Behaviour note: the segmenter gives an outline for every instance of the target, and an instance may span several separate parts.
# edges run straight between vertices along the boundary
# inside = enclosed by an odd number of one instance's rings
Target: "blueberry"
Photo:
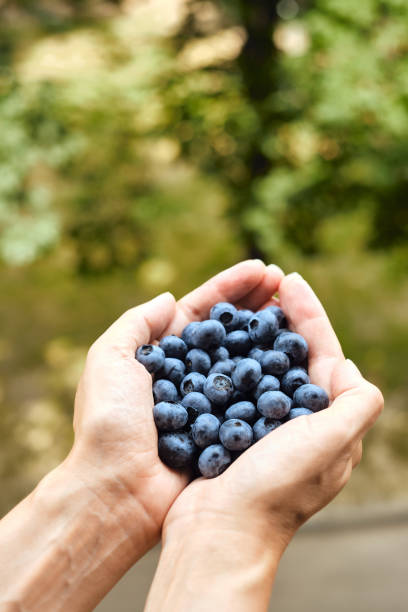
[[[267,391],[259,397],[257,404],[257,409],[263,416],[274,419],[283,419],[289,412],[292,407],[292,401],[290,398],[280,391]]]
[[[225,420],[221,426],[219,432],[219,438],[224,447],[232,451],[241,451],[247,449],[252,444],[253,438],[253,432],[251,426],[246,422],[236,418]]]
[[[248,357],[256,360],[260,362],[261,362],[261,359],[264,352],[264,350],[259,347],[256,346],[251,349],[248,354]]]
[[[157,373],[157,378],[163,378],[171,381],[178,387],[185,375],[185,367],[184,363],[180,360],[175,358],[165,358],[163,366]]]
[[[258,384],[253,393],[256,400],[258,400],[261,395],[267,391],[276,391],[280,390],[280,383],[278,379],[274,376],[267,374],[260,379]]]
[[[252,402],[248,401],[239,401],[229,406],[225,413],[225,419],[239,419],[247,422],[251,424],[256,420],[257,412],[255,406]]]
[[[235,389],[230,399],[230,404],[236,403],[240,401],[252,401],[252,398],[250,397],[250,393],[246,393],[241,391],[237,389]]]
[[[286,332],[278,335],[274,343],[274,350],[284,352],[289,356],[292,365],[297,365],[302,363],[307,358],[308,352],[308,346],[306,340],[299,334],[292,332]]]
[[[203,374],[207,375],[210,369],[211,365],[211,359],[207,352],[201,349],[195,348],[189,350],[186,356],[185,361],[186,368],[190,371],[199,372]]]
[[[235,365],[240,361],[245,358],[241,355],[236,355],[231,358]]]
[[[195,455],[196,447],[190,435],[184,432],[165,433],[159,437],[158,446],[159,457],[167,466],[174,468],[183,468],[191,465]]]
[[[215,444],[218,440],[218,434],[220,426],[220,423],[217,417],[211,414],[201,414],[193,424],[191,429],[192,437],[196,445],[201,448],[204,448],[212,444]]]
[[[310,382],[310,380],[306,370],[300,367],[294,367],[287,371],[285,375],[282,377],[281,384],[281,388],[284,393],[290,397],[292,397],[297,388],[301,386]]]
[[[276,337],[278,337],[280,335],[284,333],[290,333],[290,330],[286,328],[279,328],[277,332],[276,333]]]
[[[153,387],[153,396],[156,404],[161,401],[165,401],[176,402],[178,399],[178,394],[176,386],[172,382],[168,380],[163,379],[159,379],[154,382]]]
[[[182,405],[187,411],[190,423],[194,422],[197,417],[202,414],[207,413],[211,413],[212,409],[211,403],[207,397],[203,393],[195,391],[192,391],[184,396],[181,402]]]
[[[257,441],[259,440],[282,424],[279,420],[269,418],[265,417],[261,417],[254,425],[253,428],[254,440]]]
[[[188,414],[186,409],[181,404],[173,402],[161,401],[154,406],[153,411],[154,420],[157,428],[160,431],[174,431],[183,427],[188,422]]]
[[[283,311],[280,307],[273,305],[266,308],[266,310],[268,310],[272,312],[276,317],[278,321],[279,327],[280,328],[284,328],[287,324],[287,322],[286,317]]]
[[[245,358],[238,362],[232,375],[232,380],[235,388],[241,391],[248,391],[254,388],[259,381],[262,375],[261,365],[255,359]]]
[[[239,317],[239,329],[243,330],[248,331],[248,324],[254,313],[253,311],[247,309],[243,309],[238,311]]]
[[[247,355],[252,345],[251,340],[247,332],[243,330],[235,330],[227,334],[225,341],[225,345],[231,356],[243,355]]]
[[[186,344],[182,339],[175,335],[169,335],[162,338],[159,343],[160,348],[164,351],[166,357],[173,357],[182,360],[185,358],[188,348]]]
[[[218,419],[220,424],[222,424],[223,423],[225,419],[224,414],[224,409],[221,407],[212,407],[211,413]]]
[[[225,405],[231,397],[234,390],[231,378],[223,374],[213,373],[208,376],[204,385],[204,392],[210,401],[217,405]]]
[[[212,307],[210,311],[210,319],[216,320],[222,323],[226,330],[230,331],[237,328],[239,324],[240,319],[239,314],[235,306],[229,303],[225,302],[219,302]]]
[[[260,362],[262,367],[262,371],[266,374],[277,376],[281,376],[289,370],[290,366],[290,362],[289,358],[286,353],[280,351],[274,350],[268,350],[263,352]]]
[[[188,347],[192,347],[194,346],[193,337],[193,333],[199,324],[199,322],[198,321],[194,321],[190,323],[183,329],[181,336],[182,339]]]
[[[229,359],[225,360],[216,362],[211,368],[209,373],[213,373],[216,372],[224,374],[230,377],[236,365],[233,360]]]
[[[184,377],[180,385],[180,390],[182,395],[184,396],[192,392],[202,392],[206,378],[204,375],[198,372],[191,372]]]
[[[199,324],[193,331],[193,340],[195,347],[204,349],[205,350],[212,350],[224,344],[226,335],[225,327],[218,321],[209,319],[201,322]]]
[[[297,407],[291,409],[288,416],[288,419],[291,420],[300,416],[313,414],[313,411],[303,407]]]
[[[198,467],[202,475],[206,478],[212,478],[218,476],[227,469],[231,462],[231,456],[228,450],[224,448],[221,444],[213,444],[204,449],[200,455],[198,461]]]
[[[220,346],[210,352],[210,355],[212,363],[216,363],[218,361],[223,361],[229,359],[230,356],[228,351],[224,346]]]
[[[296,407],[302,407],[307,408],[315,412],[322,410],[328,407],[329,403],[329,397],[325,390],[318,386],[313,384],[304,384],[296,390],[293,397],[294,405]]]
[[[272,342],[274,339],[279,326],[277,319],[273,313],[268,310],[262,310],[255,314],[250,320],[248,324],[248,333],[253,343],[265,345]]]
[[[165,355],[163,350],[157,346],[148,344],[144,344],[137,349],[136,354],[136,359],[151,373],[156,373],[163,367],[165,359]]]

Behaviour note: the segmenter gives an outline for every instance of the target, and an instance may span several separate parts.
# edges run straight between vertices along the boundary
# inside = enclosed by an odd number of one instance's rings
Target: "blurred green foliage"
[[[386,393],[389,410],[370,436],[366,459],[349,499],[399,494],[408,455],[406,348],[408,344],[408,167],[408,4],[402,0],[303,0],[233,0],[13,1],[0,3],[0,248],[2,281],[0,356],[0,476],[4,492],[0,510],[5,510],[66,454],[72,439],[71,426],[73,395],[88,345],[123,309],[167,288],[180,295],[212,274],[242,258],[255,255],[279,263],[287,272],[297,268],[316,288],[333,321],[346,351]]]

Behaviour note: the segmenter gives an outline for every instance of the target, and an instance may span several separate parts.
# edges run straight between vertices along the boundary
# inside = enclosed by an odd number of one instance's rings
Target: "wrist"
[[[275,545],[272,539],[264,537],[255,530],[242,527],[218,516],[216,521],[199,520],[194,525],[187,522],[182,526],[169,526],[164,530],[162,551],[158,569],[149,595],[146,611],[150,612],[175,610],[194,612],[205,611],[211,608],[227,610],[232,609],[242,612],[249,610],[266,610],[268,605],[278,564],[284,549],[279,541]]]

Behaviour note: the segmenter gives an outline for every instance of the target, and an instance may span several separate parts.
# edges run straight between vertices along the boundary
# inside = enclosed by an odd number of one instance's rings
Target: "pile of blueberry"
[[[321,388],[311,383],[307,371],[308,344],[302,336],[288,330],[284,312],[278,306],[270,306],[255,313],[249,310],[239,310],[232,304],[224,302],[213,305],[208,320],[187,324],[180,337],[173,335],[163,337],[158,345],[147,344],[137,348],[136,357],[154,376],[153,393],[155,404],[153,412],[155,424],[159,432],[159,456],[164,463],[172,468],[183,469],[189,466],[197,467],[200,474],[207,478],[215,477],[224,471],[237,456],[264,436],[289,420],[327,408],[329,401],[328,394]]]

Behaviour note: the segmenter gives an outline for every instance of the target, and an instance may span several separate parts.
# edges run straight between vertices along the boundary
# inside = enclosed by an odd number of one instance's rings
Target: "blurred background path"
[[[349,511],[345,514],[337,509],[335,513],[329,509],[323,512],[300,531],[292,542],[285,554],[279,570],[270,607],[271,612],[370,612],[405,612],[408,608],[408,558],[407,554],[408,532],[408,505],[389,509]],[[136,567],[131,570],[97,608],[96,612],[141,612],[155,570],[160,550],[156,547]]]

